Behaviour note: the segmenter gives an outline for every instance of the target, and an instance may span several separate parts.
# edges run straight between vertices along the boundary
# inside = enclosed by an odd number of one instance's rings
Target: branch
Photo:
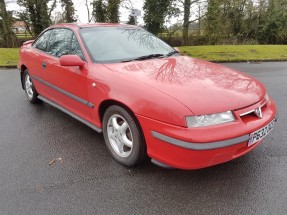
[[[178,30],[184,26],[182,25],[179,26],[172,31],[173,32],[168,32],[168,36],[170,37]],[[187,23],[190,24],[196,21],[197,21],[203,17],[207,15],[204,15],[199,18],[192,20],[191,20]]]
[[[192,20],[188,22],[190,24],[194,22],[199,20],[200,19],[201,19],[206,16],[206,14],[196,19]]]
[[[49,17],[51,17],[51,14],[54,9],[55,9],[57,1],[56,3],[56,0],[54,0],[54,1],[50,9],[49,13]]]
[[[177,30],[178,30],[184,26],[181,25],[179,26],[172,31],[173,32],[168,32],[169,39]]]
[[[92,19],[92,17],[90,15],[90,9],[88,4],[88,0],[85,0],[85,4],[87,11],[88,19],[88,23],[90,23]]]

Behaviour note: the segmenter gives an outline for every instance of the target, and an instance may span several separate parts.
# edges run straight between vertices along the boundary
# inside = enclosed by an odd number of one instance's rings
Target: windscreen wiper
[[[164,56],[168,57],[173,55],[179,53],[179,52],[175,50],[176,51],[173,51],[169,53],[166,55]]]
[[[160,54],[149,54],[151,55],[146,55],[135,58],[134,59],[124,60],[121,62],[128,62],[132,61],[145,60],[149,59],[156,58],[164,57],[166,55]]]

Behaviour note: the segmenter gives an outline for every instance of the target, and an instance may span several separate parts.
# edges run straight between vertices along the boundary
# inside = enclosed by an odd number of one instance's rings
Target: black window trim
[[[86,56],[85,56],[81,46],[77,37],[75,33],[72,31],[73,34],[71,38],[70,43],[69,51],[71,54],[72,44],[73,38],[74,36],[79,46],[81,51],[84,58],[84,59],[81,60],[88,62],[86,60]]]

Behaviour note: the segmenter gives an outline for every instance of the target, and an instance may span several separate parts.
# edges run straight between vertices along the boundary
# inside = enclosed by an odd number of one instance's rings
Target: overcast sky
[[[74,5],[76,10],[76,14],[78,18],[78,22],[82,23],[86,23],[88,22],[88,18],[86,6],[85,4],[86,0],[73,0]],[[142,10],[143,4],[143,0],[127,0],[125,4],[125,5],[129,7],[134,7],[132,8],[137,9]],[[120,20],[121,22],[125,22],[128,21],[129,13],[130,15],[130,10],[127,9],[123,7],[121,7],[120,10]],[[20,6],[15,3],[8,3],[11,2],[16,2],[16,0],[6,0],[7,4],[8,10],[20,10]],[[62,12],[62,7],[61,9],[60,4],[58,4],[58,6],[54,11],[54,13],[58,12]],[[138,22],[141,24],[143,23],[142,16],[138,18]],[[92,0],[88,0],[88,2],[92,2]],[[92,8],[90,5],[90,12]],[[58,0],[57,0],[58,2],[60,1]]]
[[[86,23],[88,20],[87,14],[87,10],[85,4],[85,0],[73,0],[76,10],[77,8],[77,13],[79,21],[79,22]],[[132,7],[135,9],[137,9],[142,10],[143,4],[143,0],[132,0],[128,1],[126,1],[125,6]],[[130,15],[130,10],[127,9],[122,6],[120,9],[120,20],[121,22],[125,22],[128,21],[129,13]],[[138,21],[141,23],[143,23],[142,18],[140,16]],[[129,2],[130,2],[132,3],[130,4]],[[91,1],[93,0],[88,0]],[[143,13],[142,14],[143,16]]]

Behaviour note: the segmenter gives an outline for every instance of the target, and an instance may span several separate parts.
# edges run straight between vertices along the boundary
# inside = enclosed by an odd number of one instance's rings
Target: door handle
[[[42,62],[42,67],[44,70],[47,66],[48,65],[44,62]]]

